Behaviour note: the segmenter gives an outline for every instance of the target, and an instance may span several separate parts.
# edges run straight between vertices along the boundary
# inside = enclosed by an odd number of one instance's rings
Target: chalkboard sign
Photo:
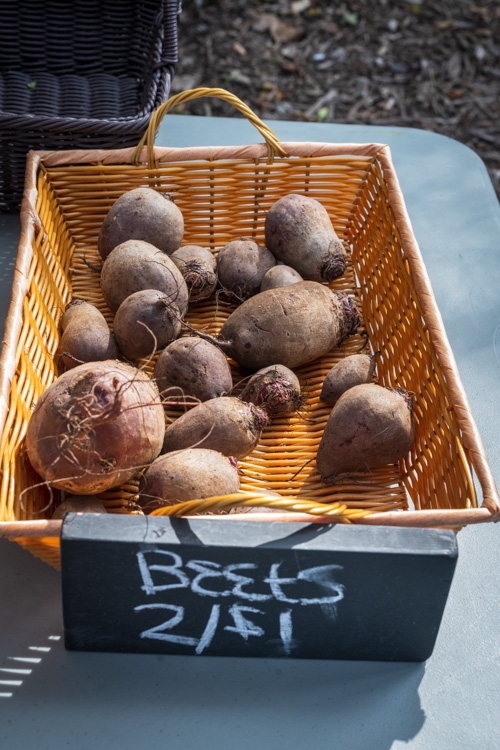
[[[455,533],[441,530],[273,522],[233,521],[200,517],[189,519],[70,513],[64,519],[61,540],[63,607],[66,648],[78,650],[136,652],[203,655],[337,659],[372,659],[390,661],[423,661],[431,655],[458,557]]]

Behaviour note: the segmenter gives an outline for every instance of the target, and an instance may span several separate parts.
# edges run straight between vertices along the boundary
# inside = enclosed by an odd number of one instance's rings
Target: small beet
[[[65,513],[69,512],[86,513],[107,513],[106,509],[102,501],[94,495],[68,495],[65,500],[56,507],[52,516],[54,520],[63,518]]]
[[[203,498],[237,493],[240,486],[239,476],[236,462],[216,451],[202,448],[193,448],[165,454],[154,461],[141,478],[139,489],[139,503],[146,513],[150,513],[157,508]]]
[[[229,242],[219,253],[217,263],[218,280],[224,290],[233,294],[241,300],[245,300],[259,292],[262,281],[267,271],[276,265],[276,260],[270,251],[253,240],[245,238]]]
[[[370,382],[372,376],[375,368],[375,363],[373,355],[369,354],[355,354],[346,357],[332,367],[325,377],[320,397],[321,401],[334,404],[343,393],[354,386]]]
[[[198,337],[182,337],[169,344],[160,354],[156,362],[154,370],[154,376],[162,398],[171,406],[175,406],[175,401],[185,405],[186,401],[192,399],[194,404],[198,401],[202,402],[228,394],[232,388],[232,374],[227,358],[221,350],[214,345]]]
[[[302,276],[294,269],[290,266],[282,264],[274,266],[267,271],[261,283],[260,291],[265,291],[269,289],[281,287],[300,282],[304,280]]]
[[[170,300],[169,296],[157,290],[151,289],[146,289],[133,293],[122,302],[115,315],[114,322],[114,333],[120,350],[125,357],[132,361],[142,358],[152,357],[157,350],[161,350],[171,342],[179,335],[181,328],[181,318],[179,309],[176,304]]]
[[[298,408],[301,402],[301,390],[300,383],[296,375],[287,367],[280,365],[272,365],[257,371],[249,380],[239,397],[244,401],[249,402],[261,407],[272,417],[281,417],[294,413]]]
[[[58,353],[66,369],[70,369],[80,364],[88,362],[109,360],[118,358],[118,348],[114,336],[101,312],[93,305],[82,300],[74,300],[67,305],[61,320],[62,335],[59,342]]]
[[[216,258],[209,249],[195,245],[185,245],[174,252],[171,257],[183,276],[189,292],[190,297],[190,301],[198,301],[208,299],[215,290],[217,285]]]
[[[258,406],[243,402],[236,397],[222,396],[197,405],[182,415],[166,429],[163,446],[163,453],[190,448],[205,448],[218,451],[226,456],[233,456],[238,459],[243,458],[254,450],[268,421],[267,413]]]
[[[393,389],[370,383],[352,387],[339,398],[330,415],[317,454],[317,466],[323,482],[333,482],[339,474],[362,471],[397,462],[409,452],[414,442],[415,430],[413,416],[413,399],[411,394],[401,388]]]

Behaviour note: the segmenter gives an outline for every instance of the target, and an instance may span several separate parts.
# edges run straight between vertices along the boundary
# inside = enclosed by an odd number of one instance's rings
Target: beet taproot
[[[260,245],[254,240],[247,238],[230,241],[217,255],[217,269],[219,284],[225,291],[235,295],[239,300],[244,300],[258,293],[263,279],[267,271],[276,265],[276,260],[266,247]]]
[[[261,369],[251,376],[239,397],[243,401],[262,407],[270,417],[282,417],[296,412],[300,405],[302,399],[300,382],[297,376],[288,368],[281,365],[273,365]]]
[[[63,518],[65,513],[71,512],[84,513],[107,513],[106,509],[102,501],[94,495],[70,495],[56,507],[52,516],[54,520]]]
[[[194,302],[207,299],[212,295],[216,288],[217,282],[216,259],[213,253],[207,248],[196,245],[186,245],[181,247],[170,256],[180,271],[184,278],[188,289],[190,301]]]
[[[226,395],[231,391],[233,385],[231,370],[227,359],[223,352],[216,346],[198,337],[191,336],[178,339],[169,344],[159,355],[154,368],[154,376],[162,398],[171,406],[175,406],[177,401],[181,406],[192,401],[193,404]]]
[[[290,266],[283,264],[279,264],[269,269],[264,276],[261,283],[260,291],[281,287],[296,283],[304,280],[302,276],[294,269]]]
[[[181,318],[179,308],[167,295],[159,291],[151,289],[145,289],[134,293],[126,298],[121,304],[115,315],[113,324],[115,336],[120,350],[127,359],[133,361],[143,358],[150,358],[159,350],[163,349],[178,336],[181,330]]]
[[[333,291],[329,287],[313,281],[305,281],[261,292],[240,304],[231,314],[222,326],[217,338],[198,332],[202,336],[215,343],[230,357],[244,367],[252,371],[276,364],[281,364],[291,369],[310,362],[327,353],[356,331],[359,324],[359,315],[354,301],[342,292]]]
[[[116,311],[124,300],[133,293],[146,289],[154,289],[163,293],[169,297],[170,301],[177,305],[182,317],[187,311],[189,295],[185,281],[180,271],[170,257],[151,244],[144,241],[131,240],[123,243],[113,249],[104,262],[101,271],[100,283],[103,296],[108,306],[112,311]]]

